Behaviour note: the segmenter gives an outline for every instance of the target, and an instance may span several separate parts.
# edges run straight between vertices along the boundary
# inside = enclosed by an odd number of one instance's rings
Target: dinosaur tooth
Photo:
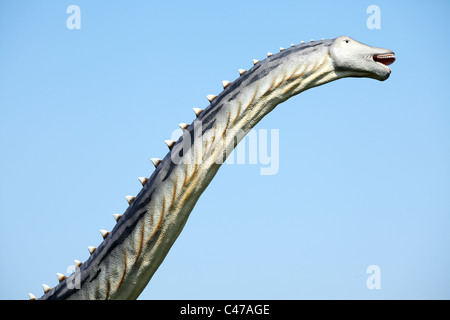
[[[240,75],[242,75],[247,71],[244,69],[239,69],[238,71]]]
[[[193,108],[194,112],[198,118],[199,114],[200,115],[203,110],[204,109],[197,108]],[[212,101],[212,100],[213,99],[209,100]]]
[[[102,229],[100,229],[100,232],[104,240],[108,235],[109,233],[109,231]]]
[[[79,268],[82,264],[82,262],[78,260],[74,260],[74,262],[75,266]]]
[[[222,83],[224,89],[232,82],[225,80],[223,80]]]
[[[144,177],[139,177],[138,179],[141,183],[143,187],[147,182],[148,180],[148,178]]]
[[[120,214],[113,214],[113,216],[116,221],[117,222],[118,222],[122,215]]]
[[[256,65],[259,61],[260,60],[254,59],[253,60],[253,64]]]
[[[279,48],[280,52],[286,50],[282,47]]]
[[[190,126],[188,124],[184,123],[179,123],[179,127],[182,129],[186,129]]]
[[[311,39],[310,42],[314,42],[314,39]]]
[[[29,300],[36,300],[36,298],[34,294],[30,293],[29,294]]]
[[[295,45],[296,44],[291,44],[291,47],[294,47]]]
[[[150,159],[153,164],[154,164],[155,168],[159,166],[158,165],[162,162],[162,159],[156,158],[152,158]]]
[[[128,196],[125,196],[125,198],[129,205],[130,204],[135,200],[135,197],[130,195],[126,195]]]
[[[206,96],[208,97],[207,98],[209,102],[212,102],[216,97],[216,95],[210,94]]]
[[[97,247],[89,246],[88,245],[88,249],[91,255],[95,252],[96,248]]]
[[[60,273],[58,273],[56,274],[59,282],[62,282],[65,278],[66,280],[66,276]]]
[[[164,141],[166,145],[167,145],[170,150],[171,150],[174,145],[176,142],[172,140],[166,140]]]
[[[268,52],[267,55],[267,57],[269,57],[273,55],[273,53],[272,52]]]
[[[51,289],[51,287],[45,284],[42,285],[44,292],[45,293],[46,293],[50,291]]]

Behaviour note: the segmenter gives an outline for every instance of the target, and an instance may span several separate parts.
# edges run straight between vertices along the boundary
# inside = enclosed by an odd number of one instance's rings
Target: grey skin
[[[240,70],[240,76],[233,82],[223,81],[224,90],[217,96],[208,95],[209,105],[205,110],[194,109],[198,118],[190,125],[180,125],[185,131],[178,141],[166,141],[170,150],[163,160],[153,159],[156,169],[148,179],[140,179],[144,187],[136,197],[127,197],[130,205],[122,216],[116,216],[117,223],[111,233],[102,232],[105,240],[96,248],[90,248],[91,254],[87,261],[78,264],[76,271],[67,278],[59,276],[61,282],[53,288],[44,287],[45,294],[39,299],[136,299],[148,283],[182,230],[195,204],[226,158],[248,131],[280,103],[305,90],[345,77],[365,77],[385,81],[392,71],[387,66],[395,61],[394,53],[390,50],[368,46],[347,37],[338,38],[307,43],[284,49],[262,61],[254,61],[254,66],[248,71]]]

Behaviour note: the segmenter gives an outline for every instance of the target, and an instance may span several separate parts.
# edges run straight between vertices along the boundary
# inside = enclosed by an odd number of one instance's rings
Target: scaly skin
[[[395,61],[393,51],[367,46],[347,37],[338,38],[294,46],[274,55],[268,53],[268,58],[262,61],[254,61],[255,65],[248,71],[240,71],[241,76],[232,83],[223,81],[224,89],[218,96],[207,96],[211,103],[205,110],[195,109],[198,118],[190,125],[182,126],[185,134],[176,142],[167,141],[170,151],[162,161],[153,158],[156,169],[148,180],[142,178],[143,188],[135,198],[128,198],[130,205],[111,232],[104,235],[105,239],[97,249],[91,248],[92,253],[88,260],[79,266],[75,273],[66,279],[60,278],[61,282],[52,289],[46,288],[42,299],[136,299],[145,287],[165,257],[184,226],[192,209],[226,158],[245,134],[280,103],[308,89],[345,77],[366,77],[384,81],[390,76],[390,70],[386,65]]]

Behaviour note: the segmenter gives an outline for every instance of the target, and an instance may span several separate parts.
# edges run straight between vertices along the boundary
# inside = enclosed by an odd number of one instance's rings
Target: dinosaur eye
[[[348,40],[343,40],[346,42],[344,43],[349,43],[351,41],[347,39]]]

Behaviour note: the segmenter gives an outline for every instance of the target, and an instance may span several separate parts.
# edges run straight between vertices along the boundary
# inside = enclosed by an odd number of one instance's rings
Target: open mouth
[[[378,63],[382,64],[385,66],[391,65],[391,64],[395,62],[396,59],[394,54],[392,53],[388,54],[381,54],[373,55],[373,60]]]

